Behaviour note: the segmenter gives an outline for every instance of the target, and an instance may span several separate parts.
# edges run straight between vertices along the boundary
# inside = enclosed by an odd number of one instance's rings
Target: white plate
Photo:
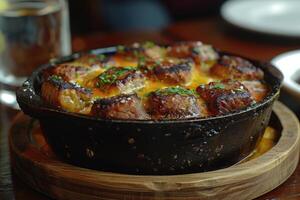
[[[300,37],[300,0],[231,0],[224,3],[221,8],[221,14],[224,19],[230,23],[236,26],[253,31],[270,34],[292,37]]]
[[[296,51],[292,51],[281,54],[272,59],[271,63],[275,66],[283,73],[284,77],[283,85],[286,90],[295,97],[300,100],[300,84],[296,82],[296,80],[300,80],[300,50],[294,50]]]

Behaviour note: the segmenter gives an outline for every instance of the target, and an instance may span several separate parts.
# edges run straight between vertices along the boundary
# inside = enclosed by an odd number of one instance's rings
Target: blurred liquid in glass
[[[47,62],[52,58],[66,55],[71,53],[68,14],[66,2],[61,0],[18,0],[8,1],[0,1],[0,82],[12,86],[19,86],[31,73],[37,66]]]

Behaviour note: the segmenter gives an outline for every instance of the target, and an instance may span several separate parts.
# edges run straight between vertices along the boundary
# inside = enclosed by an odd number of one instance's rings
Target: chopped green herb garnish
[[[93,63],[97,61],[96,58],[89,58],[88,61],[89,63]]]
[[[139,53],[140,54],[138,50],[133,50],[133,54],[135,57],[139,57]]]
[[[239,93],[244,92],[247,90],[240,88],[234,89],[235,92],[241,92]]]
[[[96,84],[97,87],[99,87],[106,84],[111,84],[115,83],[118,79],[119,78],[129,71],[131,71],[135,70],[134,68],[130,67],[125,67],[121,68],[117,67],[113,67],[106,71],[104,72],[98,76],[98,82]]]
[[[88,61],[90,64],[97,62],[101,61],[99,62],[101,62],[105,60],[106,56],[106,55],[103,54],[99,54],[94,57],[89,58]],[[90,56],[95,56],[93,55],[92,55]]]
[[[197,53],[195,54],[200,54],[201,52],[200,48],[198,47],[194,47],[192,50],[192,52]]]
[[[120,45],[118,46],[117,47],[117,51],[120,52],[124,52],[126,48],[124,47],[126,46]]]
[[[51,75],[49,78],[49,80],[56,81],[54,82],[59,82],[63,80],[62,77],[61,77],[57,75]]]
[[[138,65],[145,65],[146,59],[144,56],[140,56],[138,59]]]
[[[196,92],[193,90],[191,90],[178,86],[174,87],[170,87],[162,89],[156,90],[155,93],[161,95],[177,94],[182,95],[187,95],[185,96],[192,95],[196,95]]]
[[[151,48],[155,46],[155,43],[151,41],[148,41],[144,42],[142,46],[145,48]]]
[[[156,65],[160,65],[162,63],[158,60],[155,61]]]
[[[101,61],[104,61],[106,59],[106,55],[102,54],[98,54],[96,57]]]
[[[104,65],[103,68],[106,69],[112,68],[114,66],[108,65]]]
[[[148,64],[147,69],[151,71],[153,70],[158,66],[156,65],[149,65]]]
[[[220,83],[216,83],[216,84],[210,87],[210,89],[225,89],[225,88],[224,84]]]

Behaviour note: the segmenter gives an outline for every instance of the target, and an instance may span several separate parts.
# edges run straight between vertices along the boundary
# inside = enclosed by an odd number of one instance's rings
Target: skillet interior
[[[40,92],[42,81],[42,76],[41,71],[46,68],[62,63],[71,61],[79,57],[84,53],[76,53],[72,55],[57,59],[54,59],[50,62],[46,64],[41,66],[34,72],[17,92],[17,99],[19,104],[25,104],[30,107],[34,107],[40,110],[52,112],[59,114],[78,117],[84,119],[103,121],[128,122],[126,121],[141,123],[175,123],[189,121],[197,121],[210,120],[216,118],[221,118],[232,115],[236,115],[240,113],[246,112],[259,106],[269,101],[275,94],[279,92],[283,78],[283,76],[279,70],[269,63],[265,63],[254,60],[238,55],[230,53],[224,52],[218,52],[222,55],[227,55],[238,56],[250,61],[256,66],[260,67],[264,71],[265,75],[265,79],[267,83],[271,86],[271,91],[263,101],[258,103],[251,107],[227,114],[213,117],[195,118],[182,119],[152,120],[133,120],[101,119],[93,117],[81,115],[81,114],[67,112],[62,110],[54,109],[43,102],[40,96]],[[117,47],[109,47],[89,51],[89,53],[94,54],[112,54],[117,51]]]

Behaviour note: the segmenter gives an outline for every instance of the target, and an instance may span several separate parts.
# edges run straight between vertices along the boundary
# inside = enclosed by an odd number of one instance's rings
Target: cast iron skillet
[[[58,59],[41,67],[35,71],[17,92],[17,100],[24,113],[38,119],[48,142],[58,156],[69,163],[84,167],[106,171],[134,174],[152,174],[152,175],[189,173],[207,171],[227,167],[245,158],[253,151],[269,121],[274,101],[278,98],[280,88],[283,77],[281,73],[269,63],[264,63],[246,58],[264,71],[266,81],[271,87],[271,92],[264,101],[247,109],[232,113],[227,115],[207,118],[200,118],[158,121],[148,120],[109,120],[96,118],[54,109],[46,105],[40,98],[41,77],[41,70],[63,62],[70,61],[79,57],[80,53]],[[115,47],[92,50],[88,53],[100,53],[111,54],[117,51]],[[220,54],[234,55],[228,53]]]

